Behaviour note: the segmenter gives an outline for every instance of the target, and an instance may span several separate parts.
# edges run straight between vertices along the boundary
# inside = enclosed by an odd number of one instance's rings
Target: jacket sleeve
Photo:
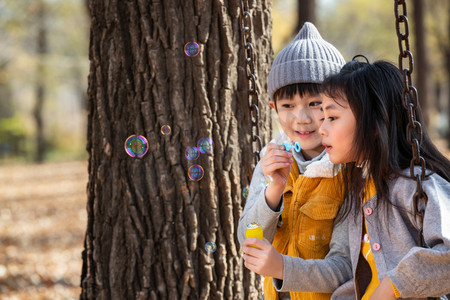
[[[324,259],[309,259],[305,260],[301,258],[283,255],[284,270],[283,271],[283,280],[273,279],[273,283],[277,291],[282,292],[313,292],[332,293],[333,291],[353,277],[349,250],[348,229],[348,221],[344,220],[340,224],[335,225],[330,243],[330,250]]]
[[[416,247],[411,248],[395,268],[386,274],[400,293],[403,298],[441,296],[450,292],[450,183],[439,176],[435,174],[422,182],[424,190],[428,197],[426,207],[422,202],[422,206],[425,210],[423,225],[423,233],[425,241],[430,248]],[[399,191],[404,193],[405,205],[413,210],[413,196],[416,190],[416,183],[412,180],[401,179]]]
[[[265,197],[266,180],[260,166],[260,162],[258,162],[253,174],[249,192],[243,212],[239,220],[237,232],[239,243],[242,245],[245,239],[245,233],[247,224],[254,222],[258,223],[263,230],[263,235],[268,241],[272,242],[277,229],[278,221],[284,207],[284,202],[282,197],[278,211],[274,211],[267,205]]]

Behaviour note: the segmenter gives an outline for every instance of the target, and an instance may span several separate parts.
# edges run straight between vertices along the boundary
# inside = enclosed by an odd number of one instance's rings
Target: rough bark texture
[[[242,189],[249,184],[254,165],[250,141],[250,113],[248,108],[244,56],[239,18],[239,1],[209,1],[89,0],[91,20],[90,57],[91,63],[88,90],[88,122],[89,182],[87,186],[88,204],[88,221],[83,254],[82,291],[80,299],[260,299],[260,278],[245,270],[235,232],[245,200],[242,196]],[[270,1],[251,1],[254,38],[261,95],[260,112],[262,140],[266,143],[271,132],[267,90],[267,74],[272,61]],[[142,159],[132,158],[124,152],[124,141],[132,134],[144,135],[149,141],[149,151]],[[187,161],[184,150],[205,136],[214,140],[214,152],[210,155],[201,154],[197,161]],[[188,168],[196,163],[205,169],[204,178],[197,182],[188,179]],[[200,53],[195,58],[184,55],[184,44],[195,40],[200,46]],[[218,249],[212,254],[207,254],[204,247],[207,242],[214,242]],[[171,125],[172,134],[164,137],[160,130],[162,125]]]

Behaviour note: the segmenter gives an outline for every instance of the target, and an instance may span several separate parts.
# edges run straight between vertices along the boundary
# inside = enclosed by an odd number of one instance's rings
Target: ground
[[[82,263],[81,256],[87,219],[86,212],[86,186],[88,179],[86,162],[70,162],[35,165],[13,166],[0,166],[0,299],[17,300],[28,299],[39,300],[78,299],[81,291],[79,286]]]

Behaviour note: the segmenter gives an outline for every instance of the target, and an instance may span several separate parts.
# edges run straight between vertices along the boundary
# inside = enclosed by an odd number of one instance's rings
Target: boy
[[[322,100],[321,84],[326,77],[339,72],[345,61],[337,49],[323,39],[313,24],[306,22],[292,42],[283,49],[274,60],[268,80],[270,98],[269,105],[277,111],[282,130],[262,151],[262,159],[255,168],[246,205],[238,226],[238,240],[244,246],[246,225],[255,222],[263,228],[264,236],[282,256],[278,254],[268,259],[269,263],[262,268],[252,264],[252,257],[246,256],[245,266],[262,275],[272,274],[273,278],[266,277],[264,283],[264,299],[316,299],[330,299],[331,294],[294,292],[278,295],[277,290],[289,290],[289,286],[302,278],[295,278],[291,265],[287,263],[288,256],[306,259],[322,259],[328,254],[334,219],[342,202],[341,195],[337,193],[333,167],[324,149],[319,129],[323,115],[320,109]],[[292,143],[299,142],[301,146],[301,152],[285,151],[284,142]],[[270,178],[268,186],[265,184],[266,178]]]

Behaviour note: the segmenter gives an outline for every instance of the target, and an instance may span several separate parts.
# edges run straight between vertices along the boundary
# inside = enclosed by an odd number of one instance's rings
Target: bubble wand
[[[285,150],[288,151],[293,148],[296,152],[300,152],[301,151],[301,147],[299,142],[295,142],[295,144],[293,145],[289,145],[289,143],[285,142],[284,141],[283,146],[285,146]]]

